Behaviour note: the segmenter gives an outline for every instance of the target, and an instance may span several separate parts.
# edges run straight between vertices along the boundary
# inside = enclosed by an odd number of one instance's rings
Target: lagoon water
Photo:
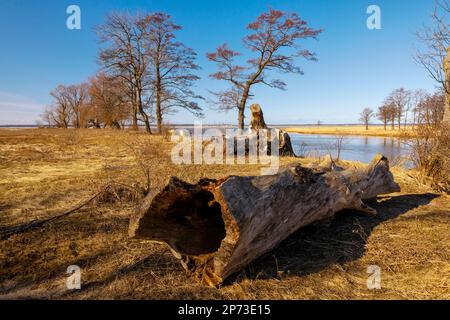
[[[358,161],[368,163],[372,160],[377,153],[387,156],[391,163],[396,164],[400,164],[407,168],[411,168],[412,164],[408,159],[411,150],[404,140],[397,138],[369,136],[343,136],[342,146],[340,156],[341,159],[346,160]],[[302,156],[318,157],[330,154],[336,159],[336,143],[341,136],[320,134],[305,134],[289,133],[294,151],[297,155]],[[211,125],[202,127],[203,132],[210,128],[219,129],[223,131],[226,129],[235,129],[235,126],[229,126]],[[177,129],[183,129],[187,130],[192,134],[194,126],[180,125],[174,127]],[[284,126],[271,126],[281,128]]]
[[[340,158],[346,160],[360,161],[366,163],[370,162],[377,153],[387,156],[391,163],[397,163],[400,158],[407,159],[410,151],[408,146],[405,142],[398,138],[380,137],[358,136],[343,136]],[[291,141],[296,154],[304,156],[322,156],[331,153],[333,157],[336,157],[337,143],[340,137],[333,135],[305,134],[298,134],[290,133]]]

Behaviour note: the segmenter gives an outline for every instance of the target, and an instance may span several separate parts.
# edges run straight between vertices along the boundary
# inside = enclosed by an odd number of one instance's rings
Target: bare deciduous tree
[[[427,96],[427,92],[421,89],[417,89],[419,90],[414,90],[411,94],[411,107],[413,114],[412,125],[413,129],[417,123],[418,125],[419,121],[418,117],[420,114],[420,107]]]
[[[139,21],[139,26],[145,36],[144,44],[150,70],[151,81],[153,88],[153,98],[155,105],[156,119],[159,134],[162,132],[163,115],[172,111],[176,108],[182,108],[191,112],[197,115],[201,115],[201,109],[196,100],[204,98],[195,94],[192,88],[195,81],[200,78],[192,72],[200,68],[195,64],[196,54],[193,50],[176,40],[175,32],[181,30],[181,26],[177,25],[172,21],[170,16],[164,13],[155,13],[147,16]]]
[[[384,130],[388,129],[387,128],[387,124],[390,118],[389,106],[387,105],[383,105],[378,108],[377,117],[383,124],[384,126]]]
[[[73,115],[72,125],[76,128],[81,128],[86,127],[87,122],[86,115],[87,117],[88,88],[86,82],[78,85],[72,85],[65,87],[65,91],[64,93],[67,97],[67,101]]]
[[[365,126],[366,130],[368,130],[368,128],[370,121],[374,116],[374,111],[370,108],[365,108],[360,114],[360,119],[359,119]]]
[[[121,78],[108,76],[102,73],[100,73],[91,79],[89,89],[89,93],[91,98],[90,107],[90,120],[92,125],[99,127],[102,123],[104,127],[116,128],[118,129],[123,128],[125,121],[130,118],[132,107],[127,95],[123,94],[126,92],[126,82]]]
[[[399,131],[401,128],[401,121],[407,113],[409,109],[410,102],[411,96],[411,92],[402,87],[402,88],[397,89],[390,93],[390,94],[386,100],[386,104],[393,106],[396,108],[395,115],[397,119],[397,123]]]
[[[450,93],[450,79],[446,78],[444,70],[443,62],[450,47],[450,31],[449,26],[450,4],[450,0],[436,0],[435,4],[435,8],[431,17],[432,21],[432,25],[424,28],[417,33],[418,38],[426,45],[426,51],[419,51],[415,56],[415,61],[426,69],[431,78],[438,82],[448,96]]]
[[[151,133],[149,110],[148,99],[147,100],[149,82],[147,77],[148,63],[144,50],[145,31],[142,28],[142,19],[139,15],[133,16],[123,13],[114,13],[107,16],[106,22],[97,28],[97,32],[100,38],[100,42],[108,46],[100,50],[99,59],[105,72],[110,75],[123,78],[127,82],[130,93],[133,113],[132,121],[134,129],[137,129],[137,112],[141,115],[148,133]]]
[[[389,104],[387,104],[387,108],[389,117],[389,120],[391,124],[391,129],[394,130],[395,128],[395,121],[398,115],[398,109],[396,105],[391,103]]]
[[[295,13],[285,13],[271,8],[269,11],[260,15],[254,22],[250,23],[247,27],[252,33],[243,39],[245,47],[257,55],[253,58],[249,59],[246,66],[237,65],[234,60],[241,54],[232,50],[225,44],[218,47],[215,52],[207,54],[207,58],[218,65],[219,71],[210,76],[215,79],[228,81],[231,85],[231,89],[224,92],[227,97],[232,92],[239,92],[239,103],[236,107],[238,111],[238,125],[241,130],[244,126],[244,117],[247,101],[251,95],[251,87],[256,84],[263,84],[273,88],[285,89],[286,85],[283,81],[276,79],[270,80],[267,72],[275,70],[287,73],[302,73],[301,69],[295,65],[295,58],[304,58],[315,61],[315,55],[307,50],[300,49],[297,42],[302,39],[315,38],[323,31],[312,29]],[[287,53],[289,49],[295,49],[294,53]]]
[[[88,96],[87,87],[85,83],[78,85],[72,85],[68,86],[60,85],[53,90],[52,90],[50,94],[54,100],[51,106],[47,107],[44,111],[42,117],[49,125],[61,128],[68,128],[71,124],[76,128],[85,127],[87,119],[86,120]]]
[[[439,127],[442,121],[445,109],[445,97],[442,90],[431,95],[429,94],[425,96],[418,106],[418,121],[419,125],[423,125],[435,128]]]
[[[384,125],[384,129],[386,130],[388,122],[389,123],[391,124],[391,128],[393,131],[395,123],[395,120],[397,116],[397,110],[396,106],[390,103],[385,102],[383,105],[378,108],[377,117]]]

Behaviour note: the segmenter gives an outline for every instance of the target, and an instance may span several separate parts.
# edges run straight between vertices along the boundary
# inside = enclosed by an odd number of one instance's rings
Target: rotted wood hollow
[[[374,210],[364,204],[363,200],[372,199],[378,195],[399,191],[399,187],[395,182],[389,168],[388,159],[378,154],[369,166],[362,168],[339,168],[333,163],[314,168],[303,167],[299,164],[293,164],[281,169],[278,174],[270,176],[233,176],[220,180],[203,179],[196,184],[189,184],[174,177],[161,192],[148,195],[140,208],[130,220],[129,236],[136,238],[165,242],[187,270],[193,273],[196,279],[209,286],[218,286],[230,275],[240,270],[253,260],[272,249],[298,229],[316,221],[333,217],[335,213],[344,209],[355,209],[371,214],[376,214]]]

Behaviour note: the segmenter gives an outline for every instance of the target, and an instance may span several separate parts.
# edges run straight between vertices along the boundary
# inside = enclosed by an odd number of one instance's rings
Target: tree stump
[[[266,124],[264,119],[263,112],[259,104],[252,104],[250,107],[251,115],[250,130],[255,131],[266,129],[270,129]],[[289,134],[285,131],[280,129],[276,129],[276,133],[278,137],[279,145],[279,156],[294,157],[296,156],[293,150]],[[269,155],[270,154],[270,150],[268,150]]]
[[[191,272],[199,282],[212,286],[218,286],[229,276],[238,271],[258,257],[274,248],[291,234],[300,228],[316,221],[333,217],[335,213],[344,209],[355,209],[371,214],[376,214],[374,210],[364,204],[363,200],[374,198],[378,195],[399,191],[399,186],[395,183],[389,168],[388,159],[378,154],[370,165],[364,168],[334,170],[335,166],[328,166],[324,169],[303,167],[299,164],[293,164],[286,167],[277,174],[270,176],[233,176],[219,180],[203,179],[196,184],[190,184],[173,177],[161,192],[154,191],[147,196],[139,209],[130,220],[129,235],[134,238],[158,241],[166,243],[185,268]]]
[[[250,106],[251,116],[250,129],[256,131],[262,129],[268,129],[268,128],[265,122],[262,110],[259,104],[253,104]]]

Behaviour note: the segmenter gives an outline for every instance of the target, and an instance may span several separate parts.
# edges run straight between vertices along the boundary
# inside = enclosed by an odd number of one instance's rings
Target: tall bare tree
[[[395,121],[397,117],[397,107],[393,104],[389,102],[385,101],[383,105],[379,107],[377,114],[378,119],[383,122],[384,126],[385,131],[386,129],[387,125],[389,122],[393,131],[395,127]]]
[[[370,121],[374,116],[374,111],[370,108],[365,108],[360,114],[360,120],[365,126],[366,130],[368,130],[369,125]]]
[[[388,103],[390,104],[387,104],[387,108],[389,117],[389,120],[391,124],[391,129],[394,130],[395,128],[395,123],[396,119],[398,116],[398,109],[396,105],[392,103]]]
[[[68,95],[66,93],[66,86],[60,85],[54,89],[50,93],[51,97],[53,98],[53,102],[51,106],[47,108],[46,113],[48,113],[48,117],[51,119],[55,126],[62,128],[68,128],[72,121],[73,117],[73,111],[71,107],[68,99]]]
[[[182,43],[176,40],[175,32],[182,29],[182,27],[174,23],[169,15],[161,12],[146,16],[139,21],[139,27],[145,36],[144,44],[149,66],[151,82],[153,87],[153,100],[155,104],[155,109],[158,132],[162,132],[163,115],[177,108],[182,108],[191,112],[197,115],[201,115],[201,108],[196,101],[203,98],[195,93],[192,89],[195,81],[200,78],[192,72],[200,68],[195,62],[196,58],[196,54],[192,49],[187,47]]]
[[[78,85],[72,85],[65,87],[63,94],[65,94],[70,108],[73,115],[72,124],[75,128],[81,128],[86,127],[87,121],[86,117],[87,113],[88,93],[88,87],[86,83],[83,83]]]
[[[387,128],[387,124],[390,118],[390,113],[389,106],[385,104],[378,108],[377,117],[383,124],[384,126],[384,130],[388,129]]]
[[[433,94],[427,94],[418,106],[419,112],[418,120],[419,124],[427,126],[433,128],[437,128],[441,124],[445,110],[445,98],[443,90],[439,90]]]
[[[415,61],[426,69],[430,77],[436,81],[440,85],[447,95],[450,95],[450,79],[447,79],[445,75],[443,62],[447,54],[447,50],[450,50],[450,25],[449,21],[450,17],[450,0],[436,0],[435,4],[435,8],[431,16],[432,22],[430,26],[424,28],[417,33],[418,38],[425,44],[427,50],[418,52],[415,56]]]
[[[396,108],[395,112],[397,120],[398,129],[400,130],[401,128],[401,121],[404,117],[406,113],[409,108],[411,96],[411,92],[402,87],[391,92],[389,96],[388,96],[386,100],[386,104],[393,106]]]
[[[419,120],[418,117],[420,114],[421,105],[427,96],[427,92],[422,89],[417,89],[419,90],[414,90],[411,94],[411,107],[413,115],[412,124],[413,129],[417,123],[418,124]]]
[[[101,125],[105,127],[116,128],[118,129],[123,128],[124,123],[130,118],[132,107],[127,95],[124,94],[126,87],[126,82],[121,78],[108,76],[102,73],[100,73],[91,79],[89,89],[89,93],[91,98],[90,105],[90,119],[92,124],[97,127]]]
[[[46,106],[40,118],[46,123],[47,123],[48,127],[68,128],[71,120],[72,116],[69,111],[65,104],[61,104],[57,102],[49,106]]]
[[[207,58],[218,65],[219,71],[210,76],[215,79],[228,81],[232,87],[223,93],[227,96],[232,92],[240,92],[239,103],[236,107],[238,111],[238,127],[243,130],[244,124],[244,118],[247,101],[251,95],[251,89],[256,84],[263,84],[273,88],[285,89],[286,85],[283,81],[276,79],[270,80],[267,73],[274,70],[286,73],[293,73],[302,74],[301,70],[295,63],[295,58],[305,58],[311,60],[316,60],[315,55],[309,51],[299,48],[298,41],[302,39],[315,38],[323,31],[310,28],[296,13],[286,13],[272,9],[261,15],[246,27],[252,32],[243,39],[244,46],[256,55],[247,61],[247,66],[241,66],[235,63],[235,58],[241,54],[232,50],[225,44],[218,47],[215,52],[207,53]]]
[[[151,133],[150,118],[148,112],[149,106],[146,102],[150,101],[145,96],[149,94],[148,89],[149,82],[147,77],[148,63],[144,50],[144,41],[145,34],[141,27],[141,22],[143,18],[139,15],[135,16],[125,13],[114,13],[107,16],[105,23],[97,28],[97,32],[101,42],[107,46],[100,51],[99,58],[104,70],[107,74],[123,78],[127,82],[130,93],[133,113],[133,127],[137,129],[137,118],[136,114],[139,113],[145,125],[147,133]]]
[[[43,119],[48,122],[50,122],[55,126],[62,128],[67,128],[71,125],[76,128],[86,127],[86,120],[88,97],[87,86],[84,82],[83,84],[66,86],[60,85],[53,89],[50,94],[53,98],[53,102],[51,106],[46,108],[43,115]]]

